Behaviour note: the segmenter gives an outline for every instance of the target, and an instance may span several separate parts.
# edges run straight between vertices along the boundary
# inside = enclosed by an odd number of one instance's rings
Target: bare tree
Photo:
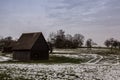
[[[104,43],[104,44],[106,47],[110,47],[111,43],[110,40],[106,40]]]
[[[61,29],[57,31],[57,36],[60,36],[60,38],[65,39],[65,31],[64,31]]]
[[[5,36],[4,40],[11,41],[12,39],[12,37],[10,36],[6,37]]]
[[[115,48],[117,48],[118,44],[118,41],[116,40],[115,39],[112,46]]]
[[[56,37],[56,33],[52,32],[49,34],[48,41],[49,43],[53,45],[55,43]]]
[[[50,33],[48,41],[49,42],[53,43],[56,48],[77,48],[82,46],[84,41],[84,36],[81,34],[75,34],[73,38],[72,35],[69,34],[65,35],[65,30],[64,32],[61,28],[61,30],[58,30],[57,33]]]
[[[119,41],[113,38],[109,38],[111,39],[107,39],[104,43],[106,46],[111,48],[111,52],[113,48],[117,48],[118,46],[118,49],[120,44]]]
[[[57,33],[55,43],[55,47],[58,48],[64,48],[65,46],[65,31],[61,30],[58,30]]]
[[[86,44],[86,45],[88,48],[89,49],[93,48],[92,47],[92,39],[87,39]]]
[[[9,50],[9,47],[13,47],[13,45],[10,45],[16,42],[17,41],[13,40],[14,39],[10,36],[3,38],[0,40],[0,47],[3,53],[4,52]]]
[[[84,36],[81,34],[75,34],[73,38],[73,43],[74,43],[76,47],[81,47],[83,44],[84,40]]]
[[[73,38],[72,35],[68,34],[66,35],[65,36],[65,48],[72,48],[73,47],[72,38]]]
[[[72,35],[68,34],[66,36],[65,34],[65,39],[71,41],[72,41],[72,37],[73,39]]]
[[[120,50],[120,41],[118,41],[118,47]]]

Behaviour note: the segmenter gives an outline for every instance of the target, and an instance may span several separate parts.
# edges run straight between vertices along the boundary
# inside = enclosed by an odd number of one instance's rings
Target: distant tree
[[[7,46],[11,43],[9,42],[12,42],[12,37],[10,36],[6,37],[3,39],[3,41],[5,45],[3,46]]]
[[[9,41],[13,40],[12,39],[12,37],[10,36],[6,37],[5,36],[4,40]]]
[[[57,31],[57,36],[61,36],[59,37],[65,39],[65,31],[61,29]]]
[[[11,36],[9,36],[1,39],[0,40],[0,48],[2,51],[3,53],[10,45],[11,44],[17,42],[14,40],[13,39]],[[11,47],[12,47],[12,46],[11,45]]]
[[[120,41],[118,41],[118,47],[120,50]]]
[[[48,40],[48,42],[52,43],[54,46],[54,47],[59,48],[77,48],[82,46],[84,41],[84,36],[80,34],[76,34],[72,37],[73,36],[69,34],[65,35],[65,30],[64,32],[61,28],[61,30],[58,30],[57,33],[50,33]]]
[[[111,52],[113,48],[114,38],[113,38],[108,39],[110,40],[111,48]]]
[[[6,47],[7,46],[13,41],[11,36],[10,36],[0,39],[0,44],[2,47]]]
[[[71,41],[72,43],[72,37],[73,39],[72,35],[68,34],[66,36],[65,34],[65,39]]]
[[[61,30],[58,30],[57,33],[55,43],[55,47],[58,48],[64,48],[65,46],[65,33],[64,35],[65,31]]]
[[[73,48],[73,44],[72,39],[73,38],[72,35],[68,34],[65,36],[65,48]]]
[[[107,39],[104,43],[106,46],[111,48],[111,52],[113,48],[117,48],[118,47],[119,49],[119,45],[120,45],[118,40],[113,39],[115,38],[109,38],[111,39]]]
[[[64,48],[73,48],[73,44],[72,41],[68,40],[65,40],[65,42],[64,46],[65,44]]]
[[[73,38],[73,43],[75,46],[76,47],[82,47],[84,40],[84,36],[81,34],[75,34]]]
[[[4,45],[3,41],[3,37],[1,35],[0,38],[0,51]]]
[[[86,42],[86,47],[87,45],[88,49],[91,49],[92,47],[92,39],[88,39]]]
[[[115,40],[114,39],[112,47],[113,46],[115,48],[117,48],[118,44],[118,42],[119,41]]]
[[[110,47],[111,43],[110,40],[106,40],[104,43],[104,44],[106,47]]]
[[[52,46],[54,46],[56,38],[56,33],[52,33],[54,32],[50,33],[48,38],[48,42],[52,44]]]

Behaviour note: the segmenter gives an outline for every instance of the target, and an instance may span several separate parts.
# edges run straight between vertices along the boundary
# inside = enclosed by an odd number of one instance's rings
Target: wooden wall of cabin
[[[16,60],[24,60],[25,61],[30,60],[30,51],[14,51],[13,54],[13,59]]]
[[[48,60],[49,58],[49,51],[45,50],[44,51],[40,50],[42,51],[32,51],[31,54],[31,59],[34,60]]]

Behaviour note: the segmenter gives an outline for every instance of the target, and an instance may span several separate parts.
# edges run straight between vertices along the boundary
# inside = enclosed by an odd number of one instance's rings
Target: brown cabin
[[[15,47],[13,49],[13,59],[18,60],[26,60],[24,61],[29,60],[48,60],[49,58],[49,47],[42,33],[41,32],[37,32],[35,33],[23,33],[16,43]]]

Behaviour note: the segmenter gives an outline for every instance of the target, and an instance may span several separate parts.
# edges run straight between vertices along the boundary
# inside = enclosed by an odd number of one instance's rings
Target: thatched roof
[[[30,50],[33,46],[38,38],[41,36],[44,36],[42,34],[42,32],[38,32],[34,33],[23,33],[19,39],[18,40],[14,48],[12,49],[15,50]],[[43,37],[43,38],[44,38],[45,37]]]

